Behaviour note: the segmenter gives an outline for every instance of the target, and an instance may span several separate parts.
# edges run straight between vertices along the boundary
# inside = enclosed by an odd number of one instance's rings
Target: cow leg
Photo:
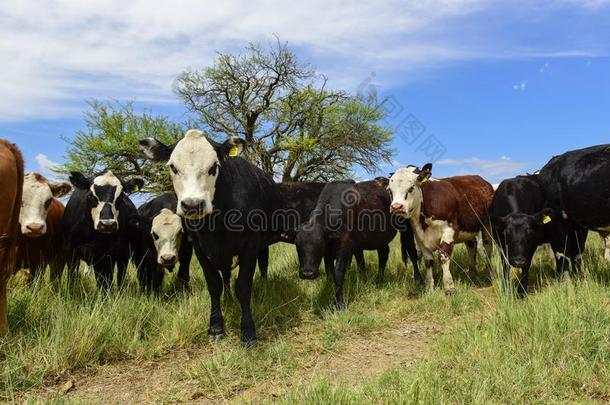
[[[222,269],[221,273],[223,284],[225,297],[229,297],[231,296],[231,292],[230,287],[232,270],[230,268],[226,269]]]
[[[421,274],[419,270],[418,253],[413,234],[411,230],[406,231],[402,231],[400,235],[401,239],[401,249],[402,259],[407,267],[407,258],[409,258],[413,266],[414,279],[417,285],[423,285],[424,281]]]
[[[7,305],[7,285],[11,270],[8,267],[7,259],[3,260],[0,260],[0,337],[3,337],[7,335],[9,330],[8,328]],[[0,252],[0,258],[4,255]],[[5,258],[8,254],[4,253]]]
[[[196,254],[199,261],[205,278],[211,302],[210,319],[208,333],[211,339],[217,340],[224,337],[224,321],[221,308],[221,298],[223,290],[223,283],[220,271],[214,269],[203,253],[199,252],[195,249]]]
[[[453,243],[443,241],[440,246],[439,253],[442,270],[442,275],[443,287],[446,294],[450,295],[455,292],[455,287],[452,276],[450,270],[451,258],[453,251]]]
[[[117,285],[120,291],[121,290],[122,290],[124,286],[125,278],[128,266],[129,260],[129,258],[125,258],[127,259],[122,259],[117,262]]]
[[[599,233],[602,238],[603,238],[604,242],[605,249],[604,256],[606,260],[606,261],[610,262],[610,233],[601,232]]]
[[[331,277],[332,276],[334,272],[335,260],[335,251],[332,249],[328,249],[328,247],[325,251],[324,256],[324,264],[327,277]]]
[[[486,269],[489,276],[490,281],[494,281],[494,270],[492,266],[493,243],[493,239],[491,231],[485,228],[482,231],[482,241],[486,256],[485,258],[486,264]]]
[[[570,256],[572,268],[572,274],[577,275],[581,274],[582,268],[582,256],[584,252],[587,238],[588,234],[588,230],[580,227],[574,230],[574,237],[573,242],[571,245],[571,249]]]
[[[113,265],[112,261],[108,258],[101,259],[93,265],[96,282],[98,289],[107,292],[110,290],[112,283],[113,269]]]
[[[434,268],[434,260],[433,253],[427,249],[422,248],[422,252],[424,259],[426,271],[425,278],[425,287],[427,292],[432,292],[434,289],[434,278],[433,274]]]
[[[161,293],[163,281],[165,273],[165,269],[162,265],[157,264],[154,269],[153,273],[151,276],[150,285],[151,289],[154,293],[158,295]]]
[[[334,275],[335,289],[335,305],[338,310],[342,310],[345,309],[344,294],[343,288],[344,284],[345,274],[351,263],[352,251],[348,246],[344,246],[338,250],[338,256],[336,264],[333,275]]]
[[[63,270],[66,264],[65,260],[62,256],[52,261],[50,265],[50,279],[54,287],[57,287],[60,283]]]
[[[241,326],[241,340],[247,349],[256,346],[257,341],[254,322],[251,311],[252,287],[256,264],[257,255],[250,253],[246,253],[239,256],[240,266],[235,288],[236,295],[240,304],[242,313]]]
[[[386,245],[379,249],[378,250],[378,256],[379,266],[378,281],[381,282],[384,280],[385,272],[387,265],[387,261],[388,263],[390,249],[389,245]]]
[[[263,279],[267,279],[268,274],[269,258],[269,247],[266,247],[260,251],[258,255],[258,263],[261,276]]]
[[[355,250],[353,255],[356,261],[358,270],[360,273],[364,273],[366,270],[366,265],[364,257],[364,252],[361,250]]]
[[[185,290],[189,290],[190,276],[190,266],[192,258],[193,252],[193,248],[191,243],[186,240],[183,240],[179,253],[179,267],[177,275],[177,279],[181,286]],[[186,236],[184,239],[188,239]]]
[[[477,272],[477,243],[476,239],[474,240],[470,240],[465,243],[467,248],[469,259],[469,272],[474,276]]]

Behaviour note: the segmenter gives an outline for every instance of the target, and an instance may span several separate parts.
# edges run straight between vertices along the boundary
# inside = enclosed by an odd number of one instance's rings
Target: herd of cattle
[[[55,184],[36,173],[24,174],[24,162],[16,146],[0,139],[0,336],[8,333],[6,291],[8,278],[17,270],[28,268],[33,277],[48,266],[51,279],[56,283],[67,264],[68,282],[75,280],[81,260],[93,268],[98,288],[110,290],[117,268],[117,285],[122,287],[129,262],[134,262],[142,289],[159,292],[165,271],[179,264],[177,279],[188,289],[190,263],[193,250],[203,270],[211,300],[209,334],[216,338],[225,334],[220,295],[229,288],[231,269],[240,266],[234,290],[242,310],[241,339],[248,347],[256,343],[255,326],[251,311],[252,282],[257,262],[262,276],[266,277],[269,259],[269,246],[280,241],[296,244],[301,279],[317,279],[321,262],[335,283],[335,305],[344,309],[343,282],[353,256],[359,267],[364,266],[363,250],[377,250],[379,259],[379,275],[382,279],[388,259],[390,242],[400,233],[403,260],[411,259],[415,280],[429,290],[434,287],[433,271],[435,254],[441,262],[443,288],[450,294],[454,288],[450,265],[455,243],[465,243],[470,257],[469,271],[477,271],[477,237],[482,237],[488,271],[492,272],[490,256],[495,238],[503,257],[504,279],[508,284],[510,267],[522,268],[517,294],[526,294],[529,268],[538,245],[551,244],[559,276],[579,271],[588,231],[610,233],[610,145],[595,146],[555,157],[535,175],[525,175],[503,181],[496,189],[479,176],[462,176],[440,179],[432,178],[432,165],[404,167],[388,177],[363,182],[341,181],[326,183],[276,183],[273,178],[240,156],[246,142],[234,137],[221,144],[206,138],[201,131],[191,130],[172,147],[150,138],[140,141],[143,154],[149,159],[168,164],[174,189],[136,208],[128,196],[143,187],[142,179],[120,179],[109,170],[91,177],[72,172],[69,183]],[[421,254],[426,272],[422,278],[417,262]],[[66,207],[57,199],[72,192]]]

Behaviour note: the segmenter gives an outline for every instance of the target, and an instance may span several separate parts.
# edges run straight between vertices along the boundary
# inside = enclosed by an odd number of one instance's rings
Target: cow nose
[[[44,224],[38,223],[31,223],[26,226],[27,230],[33,233],[37,233],[41,232],[44,226]]]
[[[314,280],[318,278],[319,276],[319,271],[315,270],[311,270],[307,269],[309,270],[301,270],[299,273],[300,278],[304,280]]]
[[[109,219],[102,219],[104,220],[100,220],[98,226],[98,230],[104,232],[112,232],[118,229],[118,225],[116,221],[112,219],[108,220]]]
[[[176,256],[173,254],[163,254],[162,256],[161,254],[161,259],[163,262],[163,264],[171,264],[175,263],[176,259]]]
[[[403,204],[399,203],[392,203],[391,206],[391,211],[394,212],[399,212],[403,210]]]
[[[189,198],[188,198],[181,201],[181,206],[184,212],[189,213],[199,213],[203,211],[205,207],[205,201],[201,199]]]
[[[527,263],[527,259],[523,257],[517,257],[513,259],[513,263],[515,267],[523,267]]]

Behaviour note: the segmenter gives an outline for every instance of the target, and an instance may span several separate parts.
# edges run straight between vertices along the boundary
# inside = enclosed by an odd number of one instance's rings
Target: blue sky
[[[363,88],[389,98],[388,108],[392,110],[388,123],[400,130],[394,145],[398,150],[393,166],[382,169],[389,172],[403,164],[422,164],[434,159],[436,176],[477,172],[492,181],[539,168],[552,156],[574,148],[610,142],[610,0],[505,1],[453,0],[331,2],[318,0],[291,4],[274,0],[259,1],[256,7],[240,0],[217,2],[186,0],[153,6],[147,1],[122,2],[117,0],[84,2],[57,0],[42,3],[28,0],[0,4],[0,119],[0,136],[18,143],[26,156],[29,170],[48,172],[48,167],[61,162],[65,147],[59,138],[70,135],[83,126],[82,115],[86,98],[136,100],[138,107],[181,119],[185,112],[171,91],[172,80],[186,67],[204,67],[212,62],[216,50],[236,52],[250,41],[271,41],[276,34],[329,78],[331,85],[354,93]],[[422,145],[434,139],[443,155],[426,153]],[[407,120],[422,129],[404,136]]]

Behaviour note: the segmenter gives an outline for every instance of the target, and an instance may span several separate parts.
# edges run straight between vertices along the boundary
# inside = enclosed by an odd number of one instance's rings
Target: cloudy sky
[[[185,112],[171,90],[172,81],[184,68],[209,66],[217,51],[238,51],[251,41],[273,41],[276,34],[329,78],[332,85],[352,91],[375,91],[389,98],[389,124],[397,129],[395,165],[436,161],[436,175],[479,172],[494,182],[508,176],[538,169],[553,155],[573,148],[610,141],[610,0],[493,0],[468,0],[310,1],[293,4],[283,1],[205,1],[176,0],[171,2],[127,1],[24,0],[0,3],[0,136],[18,142],[27,158],[29,170],[44,171],[61,160],[65,147],[59,138],[82,128],[82,114],[87,98],[136,100],[137,106],[182,119]]]

